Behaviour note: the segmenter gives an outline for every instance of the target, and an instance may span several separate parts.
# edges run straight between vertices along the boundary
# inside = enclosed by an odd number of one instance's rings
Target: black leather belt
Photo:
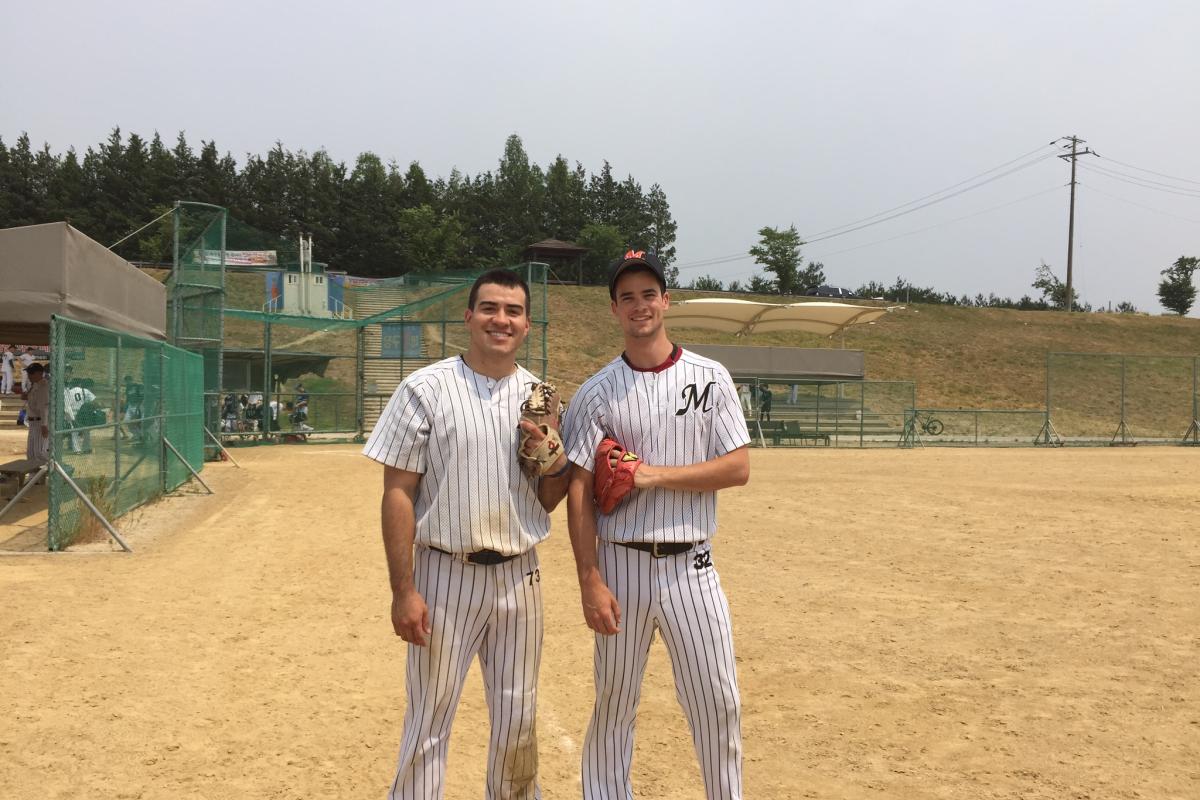
[[[42,417],[26,417],[27,421],[42,421]]]
[[[655,559],[684,553],[704,544],[703,540],[696,543],[647,543],[625,542],[615,542],[615,544],[632,549],[650,553]]]
[[[471,564],[488,566],[501,564],[517,558],[522,554],[506,555],[494,550],[484,550],[467,553],[454,553],[435,547],[428,548]]]

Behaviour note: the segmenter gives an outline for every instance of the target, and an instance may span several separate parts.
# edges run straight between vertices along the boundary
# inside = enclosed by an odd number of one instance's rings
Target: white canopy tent
[[[776,304],[725,298],[702,298],[671,303],[664,318],[675,328],[686,327],[732,332],[740,336],[779,331],[804,331],[832,336],[852,325],[870,323],[890,312],[894,307],[879,307],[830,302],[799,302],[787,304]]]

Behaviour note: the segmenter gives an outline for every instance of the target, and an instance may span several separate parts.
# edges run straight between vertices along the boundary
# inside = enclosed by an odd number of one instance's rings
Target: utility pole
[[[1076,160],[1079,155],[1097,154],[1089,149],[1078,151],[1078,145],[1087,143],[1076,135],[1055,139],[1049,144],[1055,144],[1059,142],[1069,142],[1070,153],[1057,156],[1062,159],[1070,159],[1071,165],[1070,198],[1066,285],[1066,309],[1069,313],[1073,309],[1073,245],[1075,206],[1076,168]],[[1069,145],[1063,144],[1064,149]]]

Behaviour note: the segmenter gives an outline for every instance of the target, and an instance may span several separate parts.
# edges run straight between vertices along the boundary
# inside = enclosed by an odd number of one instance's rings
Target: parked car
[[[843,288],[825,285],[810,287],[804,291],[805,296],[834,298],[847,299],[854,299],[858,297],[850,290]]]

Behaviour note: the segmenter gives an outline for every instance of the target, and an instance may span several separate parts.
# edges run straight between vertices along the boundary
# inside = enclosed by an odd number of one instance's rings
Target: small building
[[[580,247],[574,243],[551,238],[530,245],[523,251],[522,258],[528,262],[538,262],[547,264],[560,283],[582,283],[583,256],[590,252],[588,248]]]

